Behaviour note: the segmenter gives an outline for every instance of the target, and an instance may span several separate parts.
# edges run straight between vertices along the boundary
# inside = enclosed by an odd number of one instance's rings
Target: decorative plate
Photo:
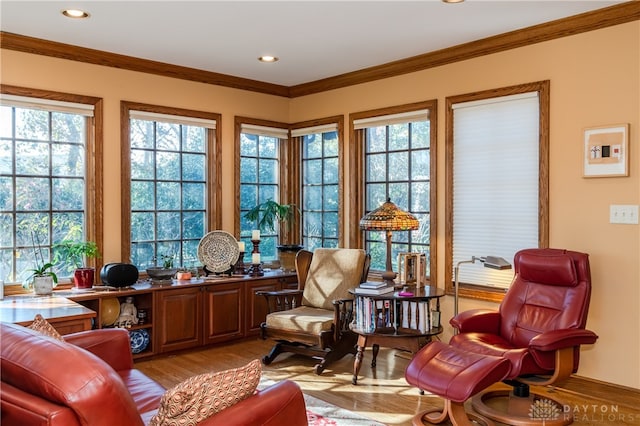
[[[148,346],[150,341],[150,337],[148,331],[145,329],[138,329],[136,330],[130,330],[130,341],[132,353],[137,354],[145,350]]]
[[[225,231],[218,230],[216,231],[211,231],[202,238],[199,243],[197,252],[198,258],[206,267],[210,271],[216,273],[222,273],[228,271],[237,262],[239,255],[239,251],[238,242],[233,235]]]

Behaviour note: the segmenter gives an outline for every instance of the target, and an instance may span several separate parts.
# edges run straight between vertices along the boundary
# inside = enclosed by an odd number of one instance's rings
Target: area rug
[[[307,411],[307,418],[309,426],[384,426],[383,424],[367,418],[353,412],[328,403],[312,396],[304,394]]]
[[[385,426],[384,424],[365,417],[322,400],[303,393],[307,412],[308,426]],[[258,386],[260,390],[275,383],[273,380],[263,378]]]

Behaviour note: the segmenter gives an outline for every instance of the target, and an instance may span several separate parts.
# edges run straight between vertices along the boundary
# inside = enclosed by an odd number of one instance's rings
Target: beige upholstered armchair
[[[263,357],[262,362],[268,366],[280,353],[288,352],[321,358],[320,362],[314,366],[316,374],[320,374],[332,362],[341,358],[348,353],[355,354],[357,337],[349,328],[353,313],[353,300],[348,290],[357,286],[366,279],[371,258],[362,249],[339,249],[318,248],[313,253],[303,250],[297,254],[296,261],[298,280],[298,289],[259,293],[266,297],[270,312],[262,326],[262,337],[275,339],[276,343],[269,354]]]

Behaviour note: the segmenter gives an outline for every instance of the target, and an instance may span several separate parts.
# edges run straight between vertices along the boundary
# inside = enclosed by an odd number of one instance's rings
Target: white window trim
[[[29,109],[42,110],[50,112],[56,112],[81,115],[87,117],[94,117],[94,105],[63,101],[52,100],[43,98],[35,98],[16,95],[2,94],[0,97],[0,105]]]
[[[216,129],[216,121],[214,120],[188,116],[182,116],[135,110],[130,110],[129,114],[129,118],[132,119],[159,122],[201,127],[214,130]]]
[[[284,128],[280,128],[241,123],[241,133],[263,136],[276,138],[281,139],[287,139],[289,136],[289,130]]]

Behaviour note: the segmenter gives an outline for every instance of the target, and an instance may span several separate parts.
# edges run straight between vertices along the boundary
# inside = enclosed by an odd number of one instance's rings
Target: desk
[[[91,330],[92,326],[92,318],[96,318],[96,312],[68,299],[64,297],[55,295],[47,296],[39,296],[27,295],[25,296],[13,296],[7,297],[0,302],[0,321],[4,322],[15,323],[20,325],[27,326],[31,324],[36,314],[40,314],[61,334],[67,334],[80,331]]]
[[[432,336],[442,333],[443,329],[440,322],[440,298],[445,295],[443,290],[435,287],[427,286],[425,287],[410,287],[410,291],[415,293],[411,296],[401,296],[396,292],[379,295],[357,294],[354,289],[349,292],[355,296],[355,305],[354,310],[355,320],[350,329],[358,334],[357,351],[354,363],[353,384],[357,385],[357,379],[363,358],[364,350],[368,345],[372,345],[372,360],[371,367],[375,368],[380,345],[408,351],[414,353],[431,340]]]

